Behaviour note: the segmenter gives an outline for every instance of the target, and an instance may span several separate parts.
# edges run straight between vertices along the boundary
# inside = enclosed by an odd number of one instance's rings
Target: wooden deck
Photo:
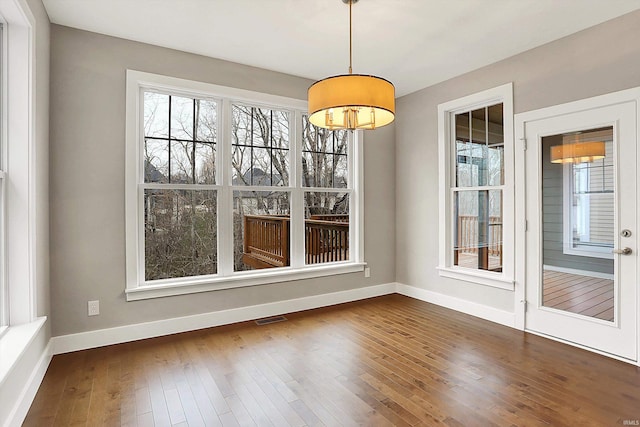
[[[259,326],[250,322],[54,356],[24,424],[40,427],[76,425],[89,426],[281,426],[483,426],[612,426],[640,420],[640,370],[632,365],[400,295],[391,295],[332,307],[287,315],[288,321]]]
[[[597,278],[580,275],[551,271],[544,271],[543,280],[543,302],[544,306],[576,313],[609,321],[614,321],[614,280]]]

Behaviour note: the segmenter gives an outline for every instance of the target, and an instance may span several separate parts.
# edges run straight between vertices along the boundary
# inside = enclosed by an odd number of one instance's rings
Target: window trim
[[[126,270],[125,294],[128,301],[266,284],[363,271],[365,267],[363,245],[363,220],[362,157],[363,131],[356,131],[349,148],[352,161],[350,171],[350,189],[302,187],[300,180],[302,140],[298,135],[303,113],[307,108],[306,101],[290,98],[127,69],[126,82],[125,208]],[[306,265],[292,262],[292,266],[266,271],[233,272],[233,264],[219,262],[216,275],[157,280],[150,284],[140,277],[144,264],[144,255],[141,250],[141,203],[140,188],[144,187],[144,172],[140,166],[143,153],[142,130],[143,111],[141,94],[144,89],[152,89],[191,97],[216,99],[219,103],[219,119],[225,121],[218,129],[218,156],[225,164],[218,173],[218,184],[202,186],[218,190],[218,200],[224,198],[230,206],[235,188],[232,183],[230,148],[231,132],[231,103],[239,103],[291,111],[293,123],[290,144],[290,181],[287,187],[259,187],[265,191],[289,191],[292,214],[296,208],[302,213],[304,191],[351,192],[350,213],[350,260],[333,263]],[[233,234],[219,224],[218,243],[218,260],[223,253],[220,249],[233,246]],[[293,233],[291,252],[304,250],[304,233]],[[218,224],[229,223],[231,213],[219,208],[218,215]],[[292,215],[292,229],[304,230],[304,219]]]
[[[9,335],[14,326],[30,323],[36,319],[36,285],[35,253],[37,246],[35,204],[36,184],[35,175],[35,107],[36,103],[34,66],[35,62],[35,19],[25,0],[0,0],[0,21],[4,25],[2,53],[3,68],[1,97],[3,105],[1,117],[2,157],[2,168],[5,173],[3,193],[4,201],[2,209],[4,241],[1,256],[5,267],[2,272],[6,302],[4,308],[5,335]],[[11,92],[7,90],[10,81]]]
[[[439,168],[439,261],[437,268],[440,276],[513,291],[515,286],[514,225],[515,204],[514,197],[514,154],[513,83],[508,83],[503,85],[444,103],[438,105],[438,146]],[[499,186],[503,192],[503,272],[495,272],[476,270],[453,265],[453,209],[452,186],[454,169],[452,165],[453,159],[451,140],[454,135],[455,115],[464,112],[496,104],[503,103],[504,161],[504,185]]]
[[[9,309],[8,296],[8,289],[6,277],[6,230],[5,226],[6,206],[5,200],[6,190],[6,175],[7,139],[6,135],[7,121],[7,101],[6,96],[8,84],[7,75],[7,61],[6,54],[7,50],[6,23],[0,13],[0,337],[8,328],[9,321],[8,318]]]

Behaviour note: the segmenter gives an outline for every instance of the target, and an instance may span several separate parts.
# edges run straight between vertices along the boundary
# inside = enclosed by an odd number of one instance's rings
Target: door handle
[[[625,255],[629,255],[632,253],[632,249],[628,247],[626,247],[622,249],[616,249],[612,250],[612,253],[617,254]]]

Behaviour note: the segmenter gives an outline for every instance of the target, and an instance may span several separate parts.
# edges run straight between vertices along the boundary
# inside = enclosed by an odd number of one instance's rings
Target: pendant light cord
[[[349,74],[352,74],[352,10],[353,0],[349,0]]]

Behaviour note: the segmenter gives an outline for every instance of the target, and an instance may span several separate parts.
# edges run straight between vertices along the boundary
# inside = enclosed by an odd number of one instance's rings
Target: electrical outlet
[[[94,316],[99,315],[99,300],[96,300],[92,301],[88,301],[88,316]]]
[[[369,278],[371,273],[369,267],[366,267],[364,270],[364,274],[365,278]]]

